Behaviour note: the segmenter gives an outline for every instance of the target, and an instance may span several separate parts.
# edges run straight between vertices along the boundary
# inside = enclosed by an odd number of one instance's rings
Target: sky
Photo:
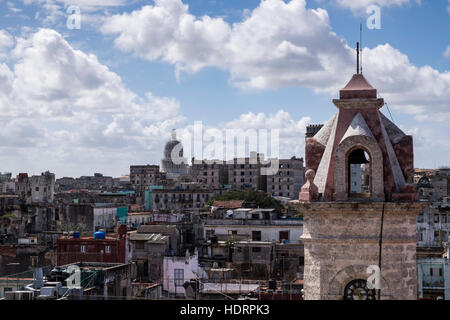
[[[90,175],[97,172],[116,177],[128,173],[131,164],[160,164],[165,144],[174,128],[185,146],[185,155],[189,155],[189,133],[193,132],[195,124],[201,122],[206,142],[216,143],[226,130],[248,129],[279,134],[278,157],[304,157],[304,136],[307,125],[327,122],[337,110],[331,102],[356,70],[355,46],[360,37],[360,24],[362,24],[362,73],[388,104],[380,110],[407,134],[413,135],[416,168],[433,168],[450,165],[450,35],[450,0],[225,0],[0,0],[0,119],[3,127],[0,131],[0,172],[39,174],[49,169],[56,177]],[[217,154],[205,152],[204,158],[218,158]],[[379,21],[374,14],[371,5],[379,9]]]

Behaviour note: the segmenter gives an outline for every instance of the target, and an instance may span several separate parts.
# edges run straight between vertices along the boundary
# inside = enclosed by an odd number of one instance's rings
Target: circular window
[[[344,300],[376,300],[376,294],[375,289],[369,289],[367,286],[367,281],[362,279],[355,279],[357,280],[353,280],[346,285],[344,292]]]

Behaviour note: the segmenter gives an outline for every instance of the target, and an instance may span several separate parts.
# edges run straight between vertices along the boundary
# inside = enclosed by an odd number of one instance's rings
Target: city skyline
[[[416,168],[434,168],[450,164],[448,138],[450,79],[450,47],[445,32],[450,25],[450,13],[447,1],[361,1],[357,3],[346,1],[190,1],[170,0],[148,1],[71,1],[46,1],[35,0],[15,3],[4,1],[0,3],[3,18],[0,24],[0,111],[5,127],[0,136],[1,172],[38,174],[50,169],[57,177],[93,175],[96,171],[115,178],[129,172],[130,164],[160,164],[165,143],[169,140],[171,129],[189,129],[200,120],[211,135],[227,129],[280,129],[280,158],[304,157],[304,137],[307,125],[324,123],[335,109],[331,102],[355,71],[355,46],[360,37],[359,24],[363,25],[363,74],[389,105],[380,110],[407,134],[413,134]],[[369,3],[378,5],[381,11],[381,29],[368,29],[367,24]],[[77,5],[80,10],[81,24],[79,29],[68,27],[69,5]],[[264,18],[271,17],[269,25]]]

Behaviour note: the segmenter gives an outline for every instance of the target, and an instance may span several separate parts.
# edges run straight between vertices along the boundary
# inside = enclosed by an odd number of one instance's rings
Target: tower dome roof
[[[164,158],[167,159],[171,159],[172,157],[172,152],[179,144],[181,148],[178,155],[179,157],[183,157],[183,149],[182,145],[180,141],[176,139],[176,135],[174,129],[172,132],[172,138],[165,144],[164,153]]]
[[[371,86],[362,74],[358,73],[353,75],[351,79],[344,88],[340,90],[340,99],[377,99],[377,90]]]

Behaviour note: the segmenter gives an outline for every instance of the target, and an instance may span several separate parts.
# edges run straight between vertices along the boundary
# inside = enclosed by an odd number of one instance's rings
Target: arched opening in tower
[[[371,195],[371,177],[370,154],[363,149],[359,148],[353,150],[348,157],[348,187],[349,197],[356,198],[369,198]]]

